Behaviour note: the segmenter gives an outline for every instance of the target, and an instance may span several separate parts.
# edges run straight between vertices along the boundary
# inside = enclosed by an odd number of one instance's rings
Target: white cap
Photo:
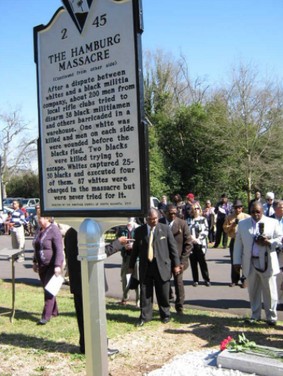
[[[266,199],[270,199],[274,200],[274,193],[272,192],[267,192],[266,195]]]

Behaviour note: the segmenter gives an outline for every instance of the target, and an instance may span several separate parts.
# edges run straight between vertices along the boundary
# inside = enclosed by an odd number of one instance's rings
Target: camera
[[[199,223],[195,223],[195,238],[199,238],[200,231],[201,229]]]
[[[254,237],[254,239],[256,242],[259,241],[263,240],[266,238],[261,234],[256,234]]]
[[[239,221],[239,219],[237,217],[235,220],[235,224],[238,225]]]
[[[265,236],[263,235],[264,231],[264,223],[259,223],[258,225],[259,233],[255,234],[254,240],[257,241],[261,241],[265,239]]]

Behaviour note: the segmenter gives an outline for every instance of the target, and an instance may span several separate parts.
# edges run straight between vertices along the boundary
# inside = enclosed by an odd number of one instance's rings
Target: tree
[[[164,167],[163,154],[160,149],[158,145],[156,135],[156,131],[155,127],[151,126],[149,128],[149,159],[150,191],[151,195],[156,197],[160,197],[165,194],[167,195],[170,191],[170,188],[166,181],[166,170]]]
[[[221,191],[228,186],[228,182],[225,170],[219,170],[219,165],[228,152],[228,145],[218,144],[221,135],[225,133],[225,130],[217,124],[221,121],[224,125],[226,116],[225,107],[220,103],[215,102],[205,106],[198,103],[187,106],[180,107],[172,120],[165,121],[161,118],[156,124],[159,148],[162,150],[167,168],[166,180],[172,191],[177,192],[183,195],[191,191],[200,199],[210,198],[216,199]]]
[[[151,80],[147,81],[148,104],[147,113],[155,129],[156,141],[164,171],[158,176],[159,182],[166,183],[171,192],[186,193],[191,190],[201,199],[209,198],[216,200],[220,194],[226,192],[232,199],[237,197],[247,203],[250,199],[252,189],[273,190],[278,198],[283,194],[283,175],[283,150],[281,146],[283,139],[283,106],[282,90],[274,82],[259,80],[259,73],[249,65],[240,64],[233,70],[230,82],[211,93],[203,86],[192,85],[187,73],[186,62],[182,60],[176,63],[179,69],[160,58],[156,62],[156,72],[152,71]],[[173,77],[178,77],[181,81],[174,81]],[[152,165],[156,161],[151,160]]]
[[[283,137],[283,112],[282,91],[273,83],[269,81],[260,81],[258,72],[252,67],[248,65],[239,64],[233,71],[232,80],[230,84],[222,93],[223,99],[226,103],[230,125],[226,137],[226,142],[230,142],[230,152],[231,156],[229,163],[225,163],[225,167],[230,173],[231,184],[233,182],[238,186],[239,190],[245,191],[249,200],[253,189],[258,188],[275,191],[282,194],[283,172],[283,167],[282,163],[283,155],[282,145]]]
[[[154,123],[152,116],[161,113],[171,118],[180,106],[187,106],[194,103],[204,103],[208,87],[203,80],[198,77],[194,78],[190,78],[187,62],[183,56],[176,60],[172,55],[161,50],[158,50],[154,53],[146,51],[144,58],[144,67],[145,107],[145,111],[151,122]]]
[[[1,141],[0,145],[1,161],[1,175],[3,187],[3,196],[6,197],[6,187],[12,177],[22,171],[30,170],[32,163],[36,157],[37,148],[36,147],[37,143],[35,138],[30,135],[30,130],[27,123],[21,118],[20,110],[15,110],[9,113],[0,113],[0,133]]]
[[[29,171],[12,177],[9,182],[7,186],[7,195],[10,197],[24,197],[28,198],[35,197],[40,197],[39,194],[39,180],[38,175],[31,171]]]
[[[180,107],[189,105],[198,100],[199,104],[204,96],[206,89],[202,89],[202,85],[201,80],[197,79],[194,82],[190,80],[186,63],[182,57],[178,60],[174,59],[170,54],[165,54],[163,51],[159,50],[154,54],[147,52],[144,59],[145,65],[144,83],[145,103],[145,111],[147,120],[150,125],[150,143],[149,147],[150,153],[150,172],[151,190],[155,195],[168,194],[175,190],[179,191],[182,186],[179,168],[175,169],[170,161],[166,156],[166,150],[162,149],[169,147],[167,143],[173,141],[171,136],[175,138],[175,135],[171,134],[172,127],[171,126],[175,116]],[[165,139],[160,142],[164,130]],[[179,158],[176,154],[173,158]],[[177,137],[182,135],[179,133]]]

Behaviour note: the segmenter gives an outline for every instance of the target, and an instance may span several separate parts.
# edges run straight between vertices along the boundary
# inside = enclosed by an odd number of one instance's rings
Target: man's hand
[[[118,238],[118,242],[119,241],[121,245],[126,245],[127,243],[127,237],[126,236],[122,236]]]
[[[177,265],[179,266],[175,266],[173,269],[174,276],[175,275],[177,275],[181,273],[182,271],[181,265]]]
[[[259,239],[255,240],[255,243],[261,246],[270,246],[271,244],[268,238],[264,236],[260,236]]]

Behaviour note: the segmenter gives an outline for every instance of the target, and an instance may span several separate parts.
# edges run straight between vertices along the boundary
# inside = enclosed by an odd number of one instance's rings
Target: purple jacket
[[[63,249],[63,243],[62,236],[59,229],[56,224],[52,224],[42,231],[39,231],[36,237],[34,242],[35,254],[35,259],[40,267],[45,266],[51,266],[58,267],[56,266],[62,267],[63,262],[64,258]]]

